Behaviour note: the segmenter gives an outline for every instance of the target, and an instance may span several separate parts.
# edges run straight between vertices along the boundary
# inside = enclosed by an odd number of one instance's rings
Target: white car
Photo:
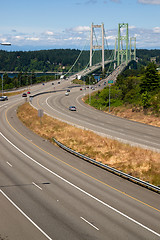
[[[70,106],[69,109],[71,111],[76,111],[76,107],[74,106]]]
[[[66,91],[65,96],[69,96],[69,93],[67,92]]]
[[[6,96],[1,96],[0,99],[0,101],[3,101],[8,100],[8,97]]]

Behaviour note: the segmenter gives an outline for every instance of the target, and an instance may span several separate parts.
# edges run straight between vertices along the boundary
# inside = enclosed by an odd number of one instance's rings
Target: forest
[[[149,112],[159,117],[160,115],[160,76],[156,64],[151,62],[145,67],[135,70],[128,69],[118,75],[116,83],[109,88],[107,85],[102,91],[98,91],[90,97],[90,103],[91,105],[98,109],[104,110],[108,110],[110,105],[111,109],[115,107],[122,106],[129,106],[135,111],[139,111],[143,110],[146,114],[149,110]],[[110,103],[109,101],[109,93],[110,95]],[[89,99],[86,101],[89,102]]]
[[[18,76],[10,79],[7,73],[3,73],[3,88],[4,90],[16,88],[23,86],[29,85],[40,82],[54,80],[57,76],[49,76],[37,77],[35,73],[37,71],[44,73],[49,72],[54,72],[62,74],[68,71],[72,66],[80,54],[77,64],[72,71],[77,72],[85,68],[88,64],[90,51],[83,51],[81,54],[81,51],[77,49],[54,49],[52,50],[28,51],[4,51],[0,50],[0,71],[6,72],[9,71],[14,72],[14,71],[18,72]],[[138,49],[136,54],[138,59],[138,63],[137,65],[139,70],[149,64],[153,58],[156,62],[158,68],[160,65],[160,50],[154,50]],[[113,55],[113,50],[105,50],[105,55],[109,56]],[[0,91],[2,88],[2,78],[0,78]],[[97,52],[100,56],[101,51]],[[105,68],[106,72],[107,72],[107,67]]]
[[[67,71],[74,63],[81,52],[80,50],[76,49],[54,49],[52,50],[29,51],[8,51],[0,50],[0,71],[17,71],[22,72],[43,71],[41,72],[54,71],[56,72],[61,71]],[[149,61],[150,63],[151,58],[156,57],[156,63],[160,66],[160,50],[155,50],[137,49],[136,55],[140,64],[145,66]],[[90,51],[83,51],[78,61],[77,71],[87,66],[89,61],[89,57]],[[108,56],[112,55],[114,50],[105,50],[105,56],[108,55]]]

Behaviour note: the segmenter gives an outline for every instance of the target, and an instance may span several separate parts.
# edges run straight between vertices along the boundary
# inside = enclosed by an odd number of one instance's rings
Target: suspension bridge
[[[136,37],[129,37],[129,30],[128,23],[118,23],[118,31],[117,36],[115,39],[115,45],[114,49],[109,49],[109,45],[107,41],[107,37],[105,31],[103,22],[101,25],[94,25],[92,22],[90,33],[90,51],[87,57],[82,55],[86,51],[85,49],[81,50],[79,55],[69,70],[62,75],[62,76],[67,77],[71,80],[75,79],[78,76],[83,77],[88,76],[98,71],[98,74],[103,74],[105,80],[112,78],[113,81],[115,81],[118,74],[126,68],[126,66],[130,64],[131,61],[136,61]],[[81,67],[81,64],[80,60],[85,58],[86,66],[83,63]],[[6,72],[9,73],[19,73],[14,71],[15,72]],[[5,72],[1,71],[1,75]],[[62,74],[64,73],[55,73],[56,74]],[[50,72],[50,73],[54,74],[54,72]],[[34,72],[37,74],[39,72]]]
[[[94,25],[93,22],[91,26],[90,37],[90,58],[88,63],[86,67],[70,77],[70,79],[73,79],[78,75],[82,77],[89,75],[101,69],[101,73],[109,77],[109,74],[106,74],[106,71],[105,66],[107,65],[109,66],[107,70],[108,72],[112,68],[111,73],[112,71],[112,78],[114,75],[114,77],[113,81],[121,71],[123,71],[126,66],[130,64],[131,61],[136,61],[136,38],[134,37],[130,37],[129,39],[128,23],[119,23],[118,26],[118,35],[115,40],[115,46],[114,50],[109,50],[109,49],[103,23],[100,25]],[[82,50],[79,55],[75,62],[68,72],[64,75],[67,75],[75,66],[75,65],[79,63],[79,60],[82,54],[83,50]],[[100,36],[96,36],[96,29],[100,29]],[[100,38],[100,42],[99,44],[99,40]],[[112,65],[113,67],[110,66]]]

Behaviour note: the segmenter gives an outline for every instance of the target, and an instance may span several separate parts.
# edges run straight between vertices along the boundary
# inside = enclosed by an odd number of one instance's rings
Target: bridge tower
[[[94,25],[92,22],[91,29],[90,46],[90,66],[92,66],[92,61],[93,49],[102,49],[102,72],[104,72],[104,26],[103,22],[101,25]],[[102,45],[97,45],[99,46],[93,45],[93,32],[94,28],[101,28],[102,36]]]
[[[128,52],[129,54],[128,47],[128,38],[129,40],[128,33],[128,23],[122,23],[120,24],[119,22],[118,27],[118,50],[116,51],[117,53],[117,65],[119,66],[121,61],[122,62],[123,62],[125,57],[126,64],[127,66],[128,62]],[[121,28],[126,29],[125,35],[121,35]]]
[[[132,60],[132,56],[133,56],[133,60],[137,61],[136,60],[136,37],[131,37],[130,40],[130,60]],[[134,43],[134,45],[131,44]],[[133,46],[134,48],[135,49],[132,48]]]

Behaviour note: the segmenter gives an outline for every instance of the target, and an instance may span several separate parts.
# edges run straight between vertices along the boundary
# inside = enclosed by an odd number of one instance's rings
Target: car
[[[3,97],[0,97],[0,101],[5,101]]]
[[[42,85],[45,85],[43,82]]]
[[[29,92],[28,90],[27,94],[31,94],[30,90]]]
[[[51,84],[54,85],[54,83]]]
[[[74,106],[70,106],[69,109],[71,111],[76,111],[76,107]]]
[[[80,91],[82,91],[82,88],[80,88]]]
[[[23,93],[22,96],[23,97],[27,97],[27,93]]]
[[[70,89],[67,89],[67,92],[70,92]]]
[[[6,96],[1,96],[0,99],[0,101],[3,101],[8,100],[8,97]]]
[[[69,93],[67,92],[66,91],[65,96],[69,96]]]
[[[6,100],[2,97],[0,97],[0,101],[4,101]]]
[[[60,81],[57,83],[60,84]]]

